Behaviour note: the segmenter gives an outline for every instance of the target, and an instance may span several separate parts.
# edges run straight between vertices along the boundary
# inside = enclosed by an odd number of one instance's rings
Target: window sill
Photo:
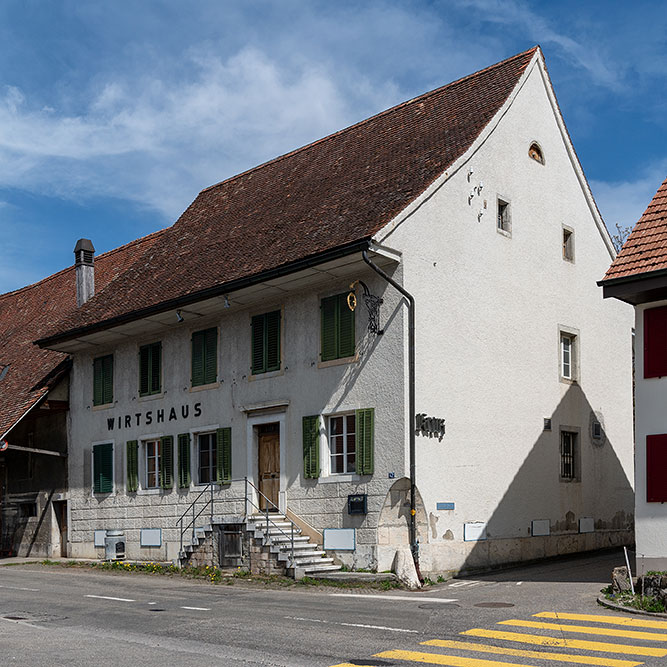
[[[91,410],[96,411],[107,410],[113,408],[115,404],[114,402],[113,402],[101,405],[93,405]]]
[[[577,385],[578,383],[577,379],[571,379],[565,378],[561,376],[559,379],[560,382],[567,385]]]
[[[319,477],[317,481],[320,483],[347,483],[362,482],[362,476],[357,474],[331,474],[331,475]]]
[[[204,385],[192,386],[189,388],[190,393],[212,389],[219,388],[221,382],[217,382],[208,384]]]
[[[512,238],[512,234],[511,231],[506,230],[496,227],[496,229],[497,233],[508,238]]]
[[[170,491],[170,489],[152,488],[143,489],[139,488],[135,493],[137,496],[146,495],[160,495],[164,491]]]
[[[358,361],[358,354],[354,354],[356,355],[332,360],[318,362],[318,368],[326,368],[334,366],[350,364]]]
[[[251,382],[263,379],[267,379],[277,377],[284,375],[285,371],[282,367],[281,369],[274,371],[270,371],[262,373],[252,374],[248,376],[248,381]]]
[[[139,395],[137,399],[139,403],[140,402],[145,402],[164,398],[164,392],[159,392],[159,393],[147,395]]]

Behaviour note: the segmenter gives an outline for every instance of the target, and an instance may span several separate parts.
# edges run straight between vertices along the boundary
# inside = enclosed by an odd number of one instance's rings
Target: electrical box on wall
[[[348,514],[367,514],[367,494],[355,494],[353,495],[348,495]]]

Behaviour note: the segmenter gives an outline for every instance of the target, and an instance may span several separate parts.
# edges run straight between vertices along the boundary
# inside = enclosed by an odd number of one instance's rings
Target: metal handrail
[[[249,507],[252,507],[264,513],[266,528],[266,538],[270,541],[269,531],[270,525],[281,534],[290,539],[291,564],[294,568],[294,534],[296,525],[289,517],[285,516],[290,525],[289,535],[275,522],[269,518],[269,505],[279,512],[278,507],[246,477],[243,478],[232,479],[225,482],[230,484],[234,482],[244,481],[245,487],[244,497],[245,503],[244,509],[246,521],[249,515]],[[183,535],[192,528],[192,537],[193,543],[196,536],[196,521],[210,506],[210,520],[213,521],[215,499],[213,493],[214,487],[217,483],[212,482],[207,484],[190,504],[176,522],[180,530],[180,552],[183,552]],[[249,492],[250,488],[254,489],[257,494],[266,501],[264,510],[253,501]],[[196,512],[196,505],[206,493],[210,494],[200,510]],[[183,522],[188,514],[193,515],[189,521],[184,527]],[[233,500],[238,498],[228,498],[224,500]]]

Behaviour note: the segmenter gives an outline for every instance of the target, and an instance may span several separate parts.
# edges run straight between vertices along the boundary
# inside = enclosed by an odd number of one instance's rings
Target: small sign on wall
[[[439,510],[454,510],[455,508],[455,503],[453,502],[438,502],[436,505],[436,509]]]
[[[354,551],[356,548],[356,532],[354,528],[346,528],[342,529],[323,529],[323,550]]]
[[[579,533],[591,533],[595,531],[594,524],[594,518],[590,517],[583,517],[579,519]]]
[[[162,547],[161,529],[141,529],[140,536],[140,547]]]
[[[550,536],[550,522],[549,518],[544,520],[533,520],[531,523],[531,536]]]
[[[464,523],[464,541],[481,541],[486,540],[486,524],[482,522]]]

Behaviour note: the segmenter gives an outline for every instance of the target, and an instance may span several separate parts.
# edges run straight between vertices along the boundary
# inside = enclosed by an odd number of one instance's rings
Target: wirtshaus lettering
[[[118,430],[130,428],[133,426],[139,427],[143,425],[148,426],[154,422],[159,423],[163,423],[166,417],[168,421],[176,421],[180,418],[187,419],[191,412],[189,405],[181,405],[180,410],[176,407],[171,407],[166,413],[166,409],[148,410],[149,411],[135,413],[131,415],[120,415],[112,417],[108,417],[106,421],[108,431]],[[195,403],[192,407],[192,415],[196,418],[202,416],[202,408],[201,403]]]

